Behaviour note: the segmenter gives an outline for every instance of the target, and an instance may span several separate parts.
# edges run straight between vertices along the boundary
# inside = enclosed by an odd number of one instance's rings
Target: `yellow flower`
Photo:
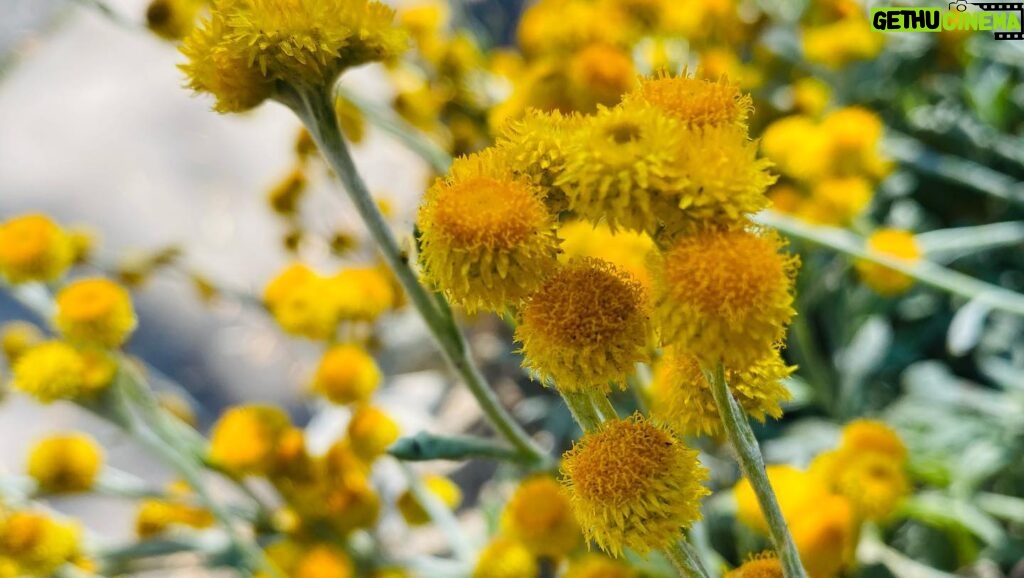
[[[851,561],[857,537],[857,526],[850,503],[841,496],[830,495],[816,503],[814,507],[806,511],[799,517],[785,516],[802,562],[810,578],[836,578]]]
[[[597,105],[613,105],[619,102],[623,94],[631,88],[635,80],[635,73],[631,56],[627,51],[618,47],[605,44],[592,44],[575,53],[568,62],[568,73],[570,84],[570,95],[574,102],[574,109],[585,112],[595,110]]]
[[[798,180],[807,181],[815,180],[828,170],[829,158],[821,153],[828,148],[828,137],[811,118],[800,115],[794,115],[777,120],[768,126],[762,133],[761,148],[766,157],[773,161],[781,173]]]
[[[871,234],[866,241],[866,247],[870,250],[911,264],[921,259],[922,253],[916,242],[912,233],[906,231],[894,229],[879,229]],[[859,259],[855,264],[856,269],[862,281],[872,289],[883,296],[895,296],[907,291],[914,283],[914,278],[883,265]]]
[[[571,561],[563,578],[640,578],[638,571],[623,563],[597,554],[588,554],[578,559]]]
[[[501,517],[501,527],[503,534],[519,542],[533,554],[540,557],[561,558],[573,551],[580,543],[582,535],[573,513],[567,496],[556,479],[545,476],[537,476],[523,481],[507,503]]]
[[[56,300],[57,310],[55,320],[55,324],[62,336],[73,342],[111,348],[120,346],[135,329],[137,322],[129,293],[121,286],[106,279],[97,278],[76,281],[63,288],[58,294]]]
[[[788,323],[794,314],[792,287],[798,258],[779,252],[784,241],[772,230],[754,230],[705,231],[679,239],[655,264],[656,308],[654,317],[664,345],[676,345],[696,356],[705,364],[712,365],[722,362],[728,368],[745,368],[769,355],[783,341]]]
[[[709,385],[702,372],[698,358],[672,347],[667,349],[655,369],[654,378],[650,384],[651,416],[674,428],[681,435],[719,435],[723,432],[721,420]],[[745,413],[763,423],[768,416],[777,419],[783,414],[779,403],[790,398],[790,394],[781,381],[791,375],[796,367],[787,367],[777,351],[773,351],[769,356],[742,370],[726,370],[726,379],[731,391]]]
[[[862,107],[847,107],[829,113],[822,119],[821,130],[828,137],[824,156],[828,159],[831,174],[842,176],[861,175],[877,178],[885,176],[891,169],[891,163],[880,155],[878,148],[884,131],[884,126],[879,115]]]
[[[6,516],[0,515],[0,558],[8,558],[16,564],[19,576],[49,576],[62,566],[76,558],[79,553],[79,530],[77,526],[57,521],[40,513],[28,511],[19,511]]]
[[[9,366],[13,366],[21,355],[44,340],[44,336],[37,326],[31,323],[23,321],[11,321],[0,327],[0,349],[7,361]]]
[[[368,463],[385,452],[399,437],[400,433],[399,426],[384,412],[371,406],[363,406],[356,410],[348,426],[347,433],[352,449],[358,457]]]
[[[146,11],[146,25],[153,32],[164,39],[177,41],[185,37],[193,28],[198,17],[200,11],[204,4],[203,0],[152,0],[149,4]]]
[[[45,215],[30,214],[13,218],[0,224],[0,272],[11,284],[32,281],[50,282],[60,278],[72,264],[73,254],[71,244],[65,232]]]
[[[208,528],[214,525],[215,519],[211,512],[205,509],[190,505],[187,501],[191,497],[191,491],[188,485],[182,482],[175,482],[169,486],[168,492],[171,500],[149,499],[141,501],[136,515],[135,528],[138,537],[144,539],[153,537],[164,533],[174,526],[180,526],[189,528],[200,529]]]
[[[768,478],[783,514],[786,519],[798,519],[830,495],[828,488],[816,477],[805,471],[786,465],[769,465],[766,469]],[[737,518],[747,526],[763,534],[768,534],[768,526],[762,512],[758,501],[748,480],[744,478],[737,483],[734,489],[734,494],[737,505]]]
[[[330,281],[319,275],[304,265],[296,263],[289,266],[270,282],[265,289],[264,302],[282,329],[291,334],[320,340],[332,337],[339,323],[339,312]]]
[[[344,552],[333,547],[325,545],[318,545],[309,549],[300,556],[293,570],[288,575],[294,578],[351,578],[356,575],[352,562]]]
[[[591,257],[607,261],[627,273],[639,282],[647,293],[652,289],[652,281],[647,265],[647,255],[656,247],[648,234],[621,230],[613,233],[606,223],[593,224],[587,221],[575,220],[561,225],[558,231],[559,236],[562,240],[562,261],[567,262],[577,257]]]
[[[907,449],[899,435],[886,424],[877,420],[865,419],[859,419],[850,422],[843,427],[841,443],[843,448],[856,452],[864,452],[881,453],[899,461],[904,461],[907,456]]]
[[[867,19],[858,15],[847,17],[832,23],[803,29],[803,49],[805,58],[810,62],[817,63],[836,69],[841,68],[854,61],[871,59],[877,55],[883,47],[885,36],[877,33],[871,26]]]
[[[835,492],[847,498],[860,518],[875,521],[883,521],[893,514],[910,489],[906,475],[904,462],[884,453],[868,451],[862,452],[848,448],[841,448],[835,451],[826,452],[818,456],[811,465],[811,471],[822,478]]]
[[[680,529],[700,519],[700,499],[709,492],[702,484],[708,472],[698,463],[696,451],[687,448],[667,430],[636,415],[627,419],[605,423],[598,431],[587,434],[563,456],[562,471],[576,517],[588,540],[594,540],[603,550],[620,557],[624,549],[629,548],[641,554],[668,546],[678,538]]]
[[[774,554],[761,554],[749,560],[739,567],[727,573],[724,578],[785,578],[780,561]]]
[[[553,220],[546,209],[540,189],[523,178],[514,176],[500,154],[489,151],[455,160],[447,178],[440,179],[428,190],[417,219],[422,243],[420,256],[424,277],[446,293],[451,300],[471,311],[480,309],[499,310],[520,300],[536,288],[556,266],[558,249]]]
[[[515,541],[508,538],[499,537],[493,540],[480,554],[472,574],[470,578],[537,578],[540,574],[540,568],[534,556],[522,545]]]
[[[579,258],[566,264],[529,298],[521,312],[521,319],[514,338],[522,344],[523,364],[538,374],[541,379],[566,392],[591,390],[605,392],[610,390],[609,382],[617,381],[624,388],[624,380],[638,362],[647,359],[648,313],[646,297],[640,284],[626,273],[608,262],[590,258]]]
[[[246,405],[232,408],[226,411],[213,426],[210,438],[209,458],[212,462],[236,474],[264,474],[271,468],[279,442],[289,426],[288,416],[280,409],[272,406],[254,405]]]
[[[626,32],[613,15],[609,14],[600,3],[586,0],[542,0],[529,5],[520,18],[517,33],[518,45],[527,56],[559,52],[571,52],[581,47],[597,43],[620,45]]]
[[[738,86],[723,77],[716,80],[686,76],[671,76],[664,73],[655,76],[641,79],[639,87],[625,97],[626,102],[639,101],[654,107],[692,127],[715,127],[731,125],[746,129],[747,121],[753,110],[752,100],[750,96],[741,92]]]
[[[803,203],[798,215],[809,222],[839,226],[847,226],[867,208],[873,196],[873,190],[870,183],[864,177],[846,177],[821,180],[813,188],[810,197]]]
[[[113,376],[114,363],[106,356],[89,352],[81,352],[65,343],[57,341],[48,341],[30,349],[19,357],[13,368],[13,387],[33,397],[44,404],[63,399],[76,399],[96,392],[105,387]]]
[[[422,480],[426,490],[435,496],[449,509],[454,510],[462,503],[462,493],[460,488],[448,478],[440,475],[427,475]],[[407,490],[399,496],[396,504],[399,511],[409,526],[417,526],[424,525],[430,522],[430,516],[423,506],[416,498],[411,491]]]
[[[794,107],[798,112],[815,117],[819,116],[826,108],[831,99],[831,89],[828,84],[815,77],[806,77],[796,81],[792,84]]]
[[[572,138],[573,131],[579,123],[579,117],[563,115],[557,111],[545,112],[530,108],[522,118],[506,123],[498,137],[498,149],[502,151],[513,171],[527,177],[540,187],[546,204],[553,215],[566,209],[568,202],[565,191],[554,184],[563,170],[565,159],[565,148]]]
[[[399,290],[387,271],[379,266],[370,266],[366,267],[347,267],[328,279],[333,299],[336,303],[339,318],[343,320],[372,322],[388,311],[398,306],[401,298]]]
[[[90,490],[103,464],[103,454],[99,445],[91,438],[82,434],[53,436],[43,439],[32,448],[28,459],[27,472],[37,483],[40,489],[48,493],[80,492]]]
[[[284,216],[293,215],[307,186],[307,180],[304,169],[300,166],[294,168],[288,175],[272,187],[267,194],[267,200],[273,211]]]
[[[346,404],[367,401],[381,381],[381,374],[373,358],[361,347],[349,343],[332,347],[322,357],[314,378],[312,389],[336,404]]]

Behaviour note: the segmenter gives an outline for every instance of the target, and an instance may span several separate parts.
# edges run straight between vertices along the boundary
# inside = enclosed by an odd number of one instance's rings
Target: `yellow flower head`
[[[798,517],[786,516],[787,523],[790,527],[801,561],[811,578],[834,578],[850,562],[856,542],[857,523],[850,503],[842,496],[828,495]]]
[[[558,481],[546,476],[537,476],[523,481],[509,500],[502,514],[501,527],[503,533],[519,542],[536,556],[559,559],[567,555],[579,545],[582,535],[573,513],[568,498]]]
[[[780,560],[773,554],[759,555],[749,560],[737,568],[727,573],[724,578],[784,578],[784,574],[782,568]]]
[[[527,548],[521,544],[509,538],[500,537],[495,539],[481,551],[474,569],[471,578],[537,578],[540,574],[540,569],[537,561]]]
[[[205,509],[189,505],[181,501],[168,501],[156,499],[148,499],[140,502],[135,521],[135,530],[138,537],[144,539],[160,535],[177,526],[198,529],[208,528],[214,525],[215,519],[212,513]],[[170,492],[183,498],[187,493],[178,485],[174,485]]]
[[[395,283],[386,270],[379,266],[347,267],[329,279],[329,286],[338,311],[338,317],[342,320],[372,322],[388,311],[398,306],[401,298]]]
[[[818,503],[827,498],[831,493],[819,478],[805,471],[786,465],[769,465],[766,469],[768,478],[786,520],[800,519],[806,511],[814,509]],[[737,518],[748,527],[764,534],[768,534],[768,526],[762,512],[758,501],[748,480],[744,477],[735,485],[734,494],[737,505]]]
[[[870,59],[876,56],[883,46],[885,36],[877,34],[865,17],[859,15],[844,18],[835,22],[818,26],[808,27],[803,30],[803,44],[804,56],[809,62],[821,64],[834,69],[841,68],[854,61]]]
[[[302,264],[292,264],[285,269],[266,286],[264,293],[264,302],[282,329],[291,334],[320,340],[332,337],[339,323],[339,310],[332,285],[328,279],[321,276]]]
[[[619,45],[623,43],[625,30],[613,15],[608,14],[601,3],[584,0],[541,0],[530,5],[520,18],[517,33],[518,44],[525,54],[532,55],[572,52],[582,47],[598,43]]]
[[[628,101],[640,101],[652,106],[678,119],[690,127],[715,127],[733,125],[746,131],[747,121],[753,110],[752,100],[750,96],[741,92],[739,87],[725,78],[714,80],[684,75],[678,76],[660,74],[655,76],[641,79],[639,87],[624,98]]]
[[[904,461],[907,456],[907,449],[899,435],[883,422],[869,419],[859,419],[850,422],[843,428],[841,442],[842,448],[857,452],[881,453],[898,461]]]
[[[79,553],[80,532],[77,526],[57,521],[40,513],[28,511],[18,511],[6,516],[0,516],[0,557],[12,560],[19,570],[15,575],[24,576],[50,576],[61,566],[75,559]]]
[[[674,428],[680,435],[720,435],[723,431],[720,417],[709,385],[702,372],[698,359],[692,355],[671,346],[666,349],[655,370],[654,378],[650,385],[651,415]],[[726,370],[726,379],[734,396],[746,414],[761,422],[770,417],[777,419],[783,414],[779,403],[790,398],[790,393],[781,382],[794,371],[796,367],[787,367],[777,351],[772,351],[769,356],[742,370]]]
[[[334,547],[325,545],[317,545],[310,548],[301,555],[296,562],[295,567],[286,575],[296,578],[352,578],[356,576],[355,570],[351,561],[346,553]]]
[[[563,115],[556,111],[546,112],[530,108],[522,118],[506,123],[497,139],[497,148],[502,151],[513,171],[527,177],[540,187],[545,202],[552,214],[556,214],[566,209],[568,202],[565,191],[555,184],[564,167],[566,146],[571,141],[574,130],[579,123],[579,117]]]
[[[618,47],[606,44],[591,44],[574,54],[568,63],[568,72],[570,87],[570,96],[574,102],[574,109],[585,112],[595,110],[597,105],[613,105],[619,102],[623,94],[631,88],[635,80],[635,73],[632,58],[628,51]]]
[[[891,170],[891,164],[880,155],[878,148],[884,129],[882,121],[877,113],[861,107],[846,107],[830,113],[822,119],[821,129],[827,137],[826,157],[829,163],[831,174],[841,176],[862,175],[875,178],[883,177]]]
[[[289,420],[287,415],[278,407],[259,405],[246,405],[232,408],[226,411],[214,425],[211,433],[209,455],[211,461],[235,473],[242,474],[264,474],[272,467],[277,448],[282,437],[289,427]]]
[[[797,111],[815,117],[821,114],[828,105],[832,97],[832,90],[828,84],[815,77],[806,77],[796,81],[792,84],[794,107]]]
[[[841,448],[838,450],[824,453],[818,456],[811,465],[811,471],[817,475],[837,493],[847,498],[860,518],[875,521],[885,520],[896,511],[897,507],[910,490],[903,461],[885,453],[868,451],[858,451],[851,448]]]
[[[322,357],[313,381],[312,389],[336,404],[347,404],[367,401],[381,381],[381,374],[374,360],[362,347],[351,344],[344,344],[331,347]]]
[[[48,341],[30,349],[20,356],[13,367],[13,387],[33,397],[44,404],[63,399],[75,399],[97,392],[108,384],[113,375],[114,368],[112,360],[102,355],[79,351],[65,343],[57,341]]]
[[[906,231],[894,229],[881,229],[871,233],[866,242],[866,247],[870,250],[910,263],[918,261],[922,257],[922,252],[916,242],[912,233]],[[858,259],[855,263],[856,269],[862,281],[872,289],[883,296],[896,296],[908,290],[914,283],[914,278],[883,265]]]
[[[358,457],[368,463],[387,451],[390,446],[399,438],[400,433],[399,426],[384,412],[372,406],[364,406],[356,410],[348,426],[347,434],[352,449]]]
[[[624,563],[596,554],[588,554],[578,559],[571,561],[563,578],[639,578],[640,574],[635,569]]]
[[[254,108],[270,97],[273,91],[273,83],[259,69],[252,67],[248,56],[240,51],[227,49],[223,46],[225,37],[230,33],[226,14],[216,9],[209,18],[194,28],[181,44],[180,49],[189,62],[178,66],[188,76],[188,87],[197,93],[209,93],[215,97],[214,110],[221,113],[243,112]],[[225,5],[229,0],[222,0]]]
[[[457,159],[446,178],[439,179],[427,192],[417,220],[422,242],[420,258],[425,278],[445,292],[452,301],[471,311],[480,309],[499,310],[520,300],[536,288],[556,266],[558,247],[553,220],[546,207],[540,189],[524,178],[514,176],[502,155],[490,151]]]
[[[294,168],[290,173],[272,187],[267,194],[267,201],[274,212],[284,216],[294,215],[300,200],[307,187],[308,182],[304,169],[300,166]]]
[[[32,281],[50,282],[60,278],[71,265],[73,257],[72,247],[67,235],[62,229],[45,215],[37,214],[30,214],[11,219],[0,224],[0,274],[13,284]]]
[[[846,227],[867,208],[873,196],[871,183],[862,177],[845,177],[823,180],[816,183],[809,198],[803,203],[798,215],[809,222]]]
[[[454,510],[462,503],[462,493],[460,488],[448,478],[440,475],[428,475],[423,478],[423,483],[428,492],[435,496],[449,509]],[[416,498],[411,491],[407,490],[399,496],[396,504],[399,511],[409,526],[418,526],[428,524],[431,519],[424,507]]]
[[[103,453],[99,445],[91,437],[81,434],[51,436],[43,439],[32,448],[28,459],[27,472],[37,483],[40,489],[49,493],[79,492],[90,490],[103,464]]]
[[[636,363],[647,359],[648,313],[646,297],[640,284],[626,273],[607,262],[591,258],[579,258],[566,264],[529,298],[521,312],[521,319],[514,336],[522,345],[525,365],[561,390],[567,392],[593,390],[606,392],[610,390],[609,382],[620,381],[620,387]]]
[[[656,262],[655,287],[656,301],[655,320],[665,345],[675,344],[696,356],[705,364],[723,363],[729,368],[745,368],[768,356],[784,337],[787,325],[794,314],[792,288],[797,258],[780,252],[784,241],[772,230],[736,230],[727,231],[709,230],[681,238]]]
[[[768,126],[764,131],[760,142],[762,151],[777,167],[781,173],[797,180],[806,181],[813,181],[829,170],[829,162],[828,155],[823,155],[822,151],[828,150],[828,137],[815,121],[804,115],[794,115],[777,120]]]
[[[613,233],[606,223],[593,224],[587,221],[575,220],[561,225],[558,232],[559,236],[562,240],[562,261],[567,262],[578,257],[591,257],[607,261],[627,273],[639,282],[647,293],[652,289],[652,282],[647,265],[647,255],[656,247],[648,234],[621,230]]]
[[[21,355],[44,340],[44,336],[38,327],[32,323],[21,321],[13,321],[0,326],[0,350],[11,367]]]
[[[193,28],[198,17],[200,9],[204,6],[204,0],[151,0],[146,11],[146,26],[157,35],[165,39],[175,41],[184,38]]]
[[[110,348],[121,346],[135,328],[137,323],[129,292],[110,280],[98,278],[75,281],[63,288],[58,294],[56,300],[57,308],[55,324],[62,336],[73,342]]]
[[[616,556],[621,556],[624,549],[629,547],[641,554],[667,546],[677,539],[680,527],[687,527],[700,518],[700,499],[709,492],[702,484],[708,472],[698,463],[696,451],[687,448],[666,429],[636,415],[630,418],[606,423],[598,431],[586,434],[574,447],[563,456],[562,471],[576,517],[587,538],[594,541],[604,550]]]

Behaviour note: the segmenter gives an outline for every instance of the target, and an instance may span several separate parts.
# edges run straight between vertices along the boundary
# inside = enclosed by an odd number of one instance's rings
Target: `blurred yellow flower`
[[[157,35],[165,39],[175,41],[182,39],[193,29],[201,11],[205,4],[205,0],[151,0],[146,10],[146,26]]]
[[[19,283],[32,281],[49,282],[57,280],[66,272],[73,260],[73,253],[71,244],[66,233],[47,216],[39,214],[29,214],[13,218],[0,224],[0,274],[10,283]]]
[[[321,276],[303,264],[296,263],[288,266],[266,286],[264,293],[264,302],[282,329],[291,334],[319,340],[326,340],[333,336],[339,321],[339,311],[329,280]]]
[[[640,578],[639,572],[627,564],[598,554],[587,554],[570,562],[563,578]]]
[[[509,538],[499,537],[490,542],[481,552],[472,573],[471,578],[537,578],[540,574],[540,568],[534,556],[521,544]]]
[[[804,56],[809,62],[816,63],[835,69],[842,68],[855,61],[871,59],[879,53],[884,45],[885,35],[873,30],[867,19],[859,15],[850,16],[831,23],[807,27],[803,29],[802,39]]]
[[[873,197],[873,190],[869,181],[861,176],[823,179],[815,184],[809,197],[805,200],[797,213],[800,217],[809,222],[843,227],[849,225],[866,210]]]
[[[304,169],[300,166],[292,168],[292,171],[272,187],[267,194],[267,201],[274,212],[284,216],[293,215],[303,194],[307,187],[308,181]]]
[[[54,324],[63,337],[72,342],[109,348],[119,347],[135,329],[137,322],[130,295],[126,289],[108,279],[96,278],[75,281],[66,286],[57,294],[56,301],[57,309]]]
[[[312,385],[312,389],[336,404],[347,404],[367,401],[381,382],[381,374],[373,358],[362,347],[352,344],[342,344],[333,346],[325,352],[317,368]]]
[[[534,476],[521,482],[506,505],[501,517],[501,529],[503,534],[519,542],[536,556],[559,559],[571,553],[581,542],[582,534],[572,511],[568,497],[559,483],[555,479],[545,476]]]
[[[462,493],[460,488],[447,477],[438,475],[428,475],[423,477],[423,484],[427,491],[436,496],[448,509],[455,510],[462,502]],[[396,505],[402,516],[409,525],[414,526],[425,525],[431,521],[430,516],[423,506],[416,498],[410,490],[406,490],[399,496]]]
[[[878,229],[867,238],[866,245],[868,249],[908,263],[913,264],[921,258],[922,253],[914,238],[913,234],[907,231],[892,229]],[[914,278],[883,265],[863,260],[857,260],[854,265],[861,280],[869,287],[883,296],[895,296],[905,292],[914,284]]]
[[[80,529],[75,525],[58,521],[41,513],[30,511],[16,511],[7,515],[0,512],[0,559],[8,559],[14,562],[17,576],[50,576],[62,566],[76,558],[79,553]]]
[[[33,397],[44,404],[63,399],[76,399],[96,392],[105,387],[113,376],[114,368],[112,360],[100,353],[82,352],[67,344],[59,341],[47,341],[28,350],[19,357],[13,367],[13,387]]]
[[[370,406],[362,406],[356,410],[349,423],[347,431],[348,439],[355,454],[361,459],[369,463],[385,452],[399,438],[400,432],[399,425],[380,409]]]
[[[28,457],[27,472],[36,482],[41,490],[47,493],[58,493],[79,492],[91,489],[103,465],[103,453],[101,447],[90,437],[83,434],[54,435],[35,443]]]
[[[182,482],[175,482],[169,486],[168,491],[170,499],[147,499],[140,502],[136,515],[135,530],[139,538],[145,539],[160,535],[177,526],[196,529],[208,528],[214,525],[215,521],[213,514],[206,509],[190,504],[189,500],[194,498],[188,485]]]
[[[864,452],[881,453],[899,461],[905,460],[907,456],[907,448],[897,433],[883,422],[870,419],[858,419],[847,423],[842,430],[841,447],[858,452]]]
[[[213,427],[210,436],[209,458],[214,463],[236,474],[264,474],[271,468],[280,439],[289,426],[289,418],[280,408],[264,405],[245,405],[232,408],[223,413]]]
[[[32,323],[24,321],[11,321],[0,326],[0,348],[9,366],[13,366],[19,357],[28,350],[42,342],[45,338],[40,329]]]
[[[614,105],[634,84],[636,75],[630,53],[622,48],[605,44],[591,44],[576,52],[567,62],[570,87],[570,97],[573,101],[574,109],[583,112],[595,111],[597,105]]]
[[[401,298],[400,290],[388,271],[381,266],[363,266],[359,267],[346,267],[328,279],[332,299],[336,304],[339,320],[373,322],[386,312],[398,306]]]

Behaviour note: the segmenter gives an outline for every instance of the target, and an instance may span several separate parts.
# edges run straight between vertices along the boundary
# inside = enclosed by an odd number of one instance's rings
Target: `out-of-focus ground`
[[[247,115],[221,116],[210,112],[211,102],[185,91],[176,48],[141,30],[117,26],[86,5],[55,0],[3,0],[0,35],[0,220],[26,211],[44,211],[66,225],[81,223],[100,234],[102,261],[111,262],[133,251],[179,244],[189,266],[240,292],[258,295],[266,281],[289,260],[279,241],[285,230],[265,206],[264,191],[290,169],[292,144],[299,124],[288,110],[270,103]],[[128,348],[186,387],[201,402],[200,419],[207,425],[226,404],[243,400],[279,402],[304,416],[304,384],[316,361],[317,347],[284,338],[259,311],[230,300],[211,307],[201,305],[183,277],[159,276],[135,295],[141,326]],[[42,407],[14,394],[0,406],[0,475],[21,473],[29,443],[48,432],[82,427],[98,436],[114,465],[163,483],[170,476],[153,459],[120,434],[68,404]],[[416,200],[428,173],[415,156],[373,131],[354,154],[372,190],[385,193],[395,207],[394,226],[402,235],[411,231]],[[428,415],[444,387],[440,377],[429,372],[393,378],[379,400],[410,433],[429,426]],[[126,501],[90,498],[68,500],[67,511],[81,517],[106,540],[129,539],[134,507]],[[358,229],[358,220],[327,182],[315,191],[306,209],[314,227]],[[394,358],[406,358],[401,343],[411,346],[425,338],[416,319],[401,318],[385,340],[396,344],[399,353],[383,354],[384,373],[394,374]],[[359,70],[346,75],[345,85],[376,99],[387,98],[387,88],[375,70]],[[146,4],[140,0],[109,0],[108,5],[140,23]],[[0,322],[28,315],[25,310],[0,296]],[[338,420],[323,420],[317,428],[328,433],[339,428]],[[327,255],[315,247],[308,253],[314,261]],[[460,418],[448,417],[447,427],[461,427]]]

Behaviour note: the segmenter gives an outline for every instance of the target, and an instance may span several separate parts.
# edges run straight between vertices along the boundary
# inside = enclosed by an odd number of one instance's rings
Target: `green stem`
[[[467,436],[437,436],[423,431],[412,436],[401,438],[388,449],[388,453],[399,460],[407,461],[454,460],[459,461],[474,458],[486,458],[512,462],[523,462],[524,456],[513,449],[490,440]]]
[[[603,421],[613,420],[618,418],[618,414],[612,403],[610,401],[607,395],[597,392],[590,392],[591,402],[601,417]]]
[[[591,433],[598,430],[603,420],[595,407],[589,394],[578,392],[560,392],[562,397],[576,422],[579,424],[584,433]]]
[[[665,549],[664,553],[683,578],[708,578],[709,574],[696,554],[685,540],[679,540],[671,546]]]
[[[408,255],[402,251],[357,169],[340,131],[333,104],[333,90],[326,89],[321,91],[299,91],[294,94],[283,94],[280,99],[295,112],[306,126],[321,152],[340,178],[349,197],[377,244],[387,264],[395,275],[436,340],[449,363],[467,385],[492,425],[518,451],[535,462],[542,463],[548,459],[500,403],[496,395],[470,357],[468,344],[447,307],[441,307],[420,283],[408,262]]]
[[[781,561],[786,578],[808,578],[801,564],[797,550],[767,476],[763,458],[756,438],[746,418],[729,389],[725,378],[723,365],[719,363],[713,370],[703,369],[709,384],[726,433],[735,450],[741,468],[751,485],[767,521],[775,548]]]

